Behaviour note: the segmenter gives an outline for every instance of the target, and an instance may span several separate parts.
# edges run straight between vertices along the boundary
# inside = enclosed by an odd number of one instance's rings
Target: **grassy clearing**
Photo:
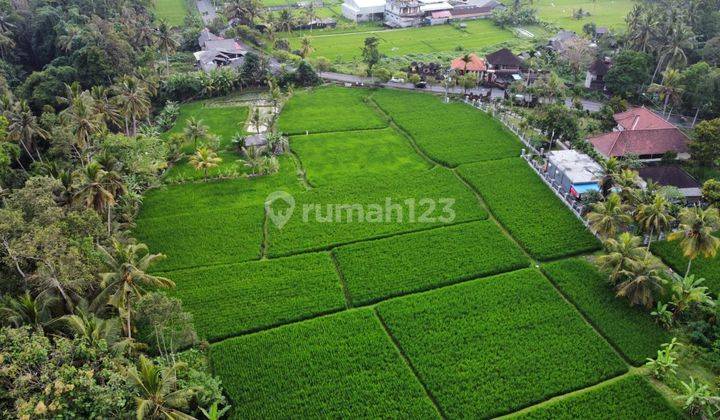
[[[627,367],[604,340],[561,298],[545,278],[537,270],[527,269],[382,303],[377,306],[380,315],[445,413],[450,418],[488,418],[508,413],[557,395],[594,384],[627,371]]]
[[[437,168],[429,171],[401,174],[390,177],[378,176],[358,176],[349,181],[311,190],[295,196],[295,210],[288,222],[281,230],[270,226],[269,241],[269,255],[280,256],[305,251],[324,250],[330,247],[393,234],[418,230],[464,221],[484,219],[487,215],[470,191],[448,171]],[[447,211],[445,204],[441,203],[432,208],[422,200],[433,200],[438,202],[446,197],[455,200],[451,207],[454,215]],[[415,217],[410,216],[410,207],[405,200],[415,200]],[[422,216],[430,210],[430,218],[423,220]],[[386,204],[388,200],[397,209],[391,209]],[[337,211],[337,206],[349,206]],[[440,220],[441,216],[447,216],[449,220]]]
[[[185,16],[190,12],[188,9],[188,2],[185,0],[155,0],[154,2],[156,14],[158,18],[166,21],[169,25],[176,26],[183,26]]]
[[[260,333],[228,340],[212,345],[210,351],[213,368],[219,376],[233,403],[236,418],[436,418],[437,414],[422,388],[395,349],[370,309],[341,313]]]
[[[277,123],[279,131],[289,134],[298,134],[327,132],[373,129],[387,127],[387,123],[363,101],[369,95],[369,91],[361,89],[351,89],[331,86],[296,92],[291,99],[284,107]]]
[[[594,389],[556,401],[547,404],[513,417],[515,419],[533,419],[566,420],[594,418],[598,420],[633,419],[642,420],[650,419],[657,420],[684,418],[652,386],[648,381],[641,377],[633,375],[601,385]]]
[[[429,164],[418,155],[407,140],[390,128],[384,129],[329,133],[293,136],[291,140],[291,147],[298,154],[306,170],[309,181],[316,186],[329,185],[336,181],[345,181],[362,174],[366,174],[391,176],[397,173],[413,172],[429,168]]]
[[[704,285],[708,287],[716,296],[720,294],[720,257],[716,256],[715,258],[707,259],[701,256],[692,261],[690,274],[694,274],[697,278],[705,278]],[[659,257],[676,272],[683,276],[687,270],[688,259],[683,256],[679,241],[662,241],[651,244],[651,252]]]
[[[204,339],[214,340],[250,331],[307,318],[316,315],[344,308],[345,302],[334,265],[328,254],[306,254],[290,258],[202,268],[168,273],[178,286],[171,293],[182,300],[184,308],[193,314],[195,327]]]
[[[671,335],[653,322],[647,312],[636,307],[630,307],[627,302],[616,297],[606,279],[592,264],[585,260],[577,258],[555,262],[542,266],[543,270],[563,292],[618,349],[636,365],[644,364],[646,358],[655,356],[661,344],[670,341]]]
[[[293,34],[289,39],[292,48],[299,48],[301,36],[306,35],[311,37],[311,45],[315,48],[314,57],[325,57],[331,60],[345,62],[360,59],[362,48],[365,38],[372,36],[380,38],[379,52],[391,57],[417,53],[432,53],[457,50],[456,49],[472,51],[516,39],[511,31],[497,27],[489,20],[466,21],[467,28],[460,29],[450,25],[442,25],[418,28],[412,28],[391,30],[383,29],[369,32],[365,26],[359,26],[359,31],[342,33],[326,33],[312,34],[307,31],[297,34]]]
[[[498,219],[533,257],[543,260],[562,257],[598,249],[600,244],[596,239],[537,176],[521,158],[515,158],[464,165],[459,168],[461,175],[478,189],[487,204]]]
[[[413,137],[420,148],[433,159],[450,166],[456,166],[463,163],[519,156],[522,144],[497,121],[488,115],[462,103],[445,104],[438,96],[391,90],[379,90],[373,95],[373,99],[396,123]]]
[[[231,147],[230,141],[235,133],[240,132],[244,132],[244,125],[247,120],[248,114],[248,108],[243,106],[214,106],[202,101],[198,101],[181,105],[180,109],[180,113],[173,127],[163,135],[167,137],[175,133],[182,133],[186,126],[186,122],[191,116],[200,121],[207,126],[209,132],[220,137],[220,149],[227,149]],[[186,149],[187,153],[195,150],[191,144]]]
[[[529,261],[524,255],[491,221],[481,221],[414,233],[341,247],[334,250],[353,303],[358,304],[373,302],[385,297],[399,295],[452,283],[470,278],[495,274],[528,266]]]
[[[587,23],[594,22],[598,26],[603,26],[615,29],[620,29],[625,27],[625,18],[636,2],[632,0],[537,0],[532,3],[531,7],[537,9],[540,19],[553,23],[563,28],[581,33],[583,25]],[[590,16],[579,19],[573,18],[573,12],[579,9],[589,12]]]

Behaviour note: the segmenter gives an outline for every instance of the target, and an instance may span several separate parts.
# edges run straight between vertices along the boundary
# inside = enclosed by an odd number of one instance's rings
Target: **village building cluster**
[[[495,9],[506,7],[496,0],[345,0],[342,6],[342,12],[345,17],[355,22],[376,21],[382,21],[386,26],[398,28],[426,25],[444,24],[452,20],[460,20],[484,18],[489,17]]]

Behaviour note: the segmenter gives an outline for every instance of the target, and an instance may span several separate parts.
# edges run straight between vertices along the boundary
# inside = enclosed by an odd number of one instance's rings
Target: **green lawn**
[[[157,18],[165,20],[170,25],[179,27],[183,25],[185,16],[189,13],[188,6],[188,2],[185,0],[155,0],[154,2]]]
[[[431,419],[439,417],[420,384],[395,348],[371,310],[365,309],[347,312],[251,335],[227,340],[211,346],[210,353],[212,363],[232,401],[235,418],[383,418]]]
[[[330,185],[337,181],[341,182],[349,180],[359,175],[367,174],[391,176],[397,174],[419,171],[429,168],[429,163],[421,158],[413,149],[407,139],[390,128],[384,129],[340,132],[292,136],[290,145],[304,164],[309,181],[315,186]]]
[[[448,418],[490,418],[511,412],[550,397],[594,384],[627,371],[627,367],[611,348],[557,293],[547,280],[537,270],[528,269],[453,286],[430,292],[381,303],[377,308],[379,314]]]
[[[536,0],[530,6],[538,10],[538,14],[541,20],[553,23],[565,29],[571,30],[581,33],[583,25],[590,22],[594,22],[598,26],[604,26],[613,29],[620,29],[625,27],[625,18],[637,1],[634,0]],[[589,12],[590,16],[579,19],[573,19],[573,11],[579,9]]]
[[[452,51],[458,48],[471,51],[478,50],[516,38],[510,30],[501,29],[488,20],[465,21],[467,28],[461,30],[449,25],[441,25],[428,27],[391,30],[384,29],[372,31],[366,31],[364,25],[358,28],[363,32],[337,33],[320,33],[315,35],[305,31],[300,34],[294,34],[289,38],[292,48],[298,48],[301,36],[306,35],[311,38],[311,44],[314,48],[313,57],[325,57],[331,60],[350,61],[360,58],[364,39],[372,35],[380,39],[379,51],[388,56],[399,56],[416,53],[427,53]]]

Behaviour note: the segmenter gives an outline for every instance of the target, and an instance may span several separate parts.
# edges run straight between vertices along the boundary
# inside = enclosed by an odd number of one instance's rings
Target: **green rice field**
[[[280,157],[280,172],[256,177],[231,176],[226,179],[199,180],[177,165],[166,174],[165,185],[147,192],[133,232],[138,239],[168,258],[153,267],[153,272],[172,279],[177,286],[167,293],[182,300],[201,339],[208,341],[212,370],[221,380],[232,407],[229,418],[491,418],[506,415],[535,418],[677,418],[677,410],[636,368],[669,338],[648,316],[617,300],[589,260],[599,243],[519,156],[521,142],[489,115],[460,103],[444,104],[441,98],[424,93],[323,87],[296,91],[279,115],[275,129],[290,134],[290,153]],[[231,135],[248,112],[233,107],[215,108],[195,103],[183,107],[181,118],[171,132],[178,132],[188,117],[201,118],[221,136]],[[281,190],[285,199],[272,201]]]
[[[704,286],[708,287],[713,294],[717,296],[720,295],[720,257],[717,256],[709,259],[700,256],[691,262],[690,274],[694,274],[698,278],[705,278]],[[687,269],[688,264],[688,260],[683,254],[678,241],[660,241],[651,243],[651,249],[653,253],[659,257],[677,273],[684,275]]]
[[[587,23],[593,22],[598,26],[604,26],[613,29],[619,29],[625,26],[625,18],[637,1],[634,0],[534,0],[530,6],[538,10],[538,15],[540,19],[557,25],[561,28],[574,31],[581,34],[583,26]],[[578,20],[573,17],[574,11],[580,9],[591,14]]]
[[[497,27],[489,20],[482,19],[466,22],[467,28],[461,29],[448,25],[390,30],[383,29],[369,31],[363,30],[361,25],[361,32],[334,32],[311,34],[307,30],[288,38],[292,48],[298,48],[302,36],[309,36],[314,50],[313,57],[325,57],[331,60],[350,61],[360,58],[364,39],[370,36],[374,36],[380,39],[379,50],[387,56],[400,56],[415,53],[430,53],[455,51],[458,47],[462,50],[474,51],[515,39],[515,35],[510,30]]]
[[[185,17],[190,12],[188,9],[188,2],[185,0],[155,0],[154,3],[155,11],[158,18],[166,21],[169,25],[178,27],[183,25]]]

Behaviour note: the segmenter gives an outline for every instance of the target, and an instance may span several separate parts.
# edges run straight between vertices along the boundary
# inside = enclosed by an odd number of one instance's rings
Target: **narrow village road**
[[[373,78],[330,72],[320,72],[319,76],[325,80],[346,83],[368,85],[374,85]],[[441,86],[435,85],[429,85],[425,88],[417,88],[411,83],[401,83],[387,82],[380,85],[390,88],[424,91],[436,93],[445,93],[445,89]],[[592,112],[596,112],[600,110],[603,104],[598,102],[582,99],[581,102],[585,110]],[[502,99],[504,96],[504,91],[493,87],[491,95],[491,99]],[[476,88],[472,89],[468,89],[466,93],[473,93],[477,95],[484,95],[488,93],[489,88]],[[466,92],[460,87],[451,87],[448,92],[454,94],[462,94]],[[565,99],[565,105],[569,108],[573,106],[571,99]]]
[[[214,21],[217,16],[216,9],[212,4],[211,0],[196,0],[196,5],[205,25],[208,25]]]

